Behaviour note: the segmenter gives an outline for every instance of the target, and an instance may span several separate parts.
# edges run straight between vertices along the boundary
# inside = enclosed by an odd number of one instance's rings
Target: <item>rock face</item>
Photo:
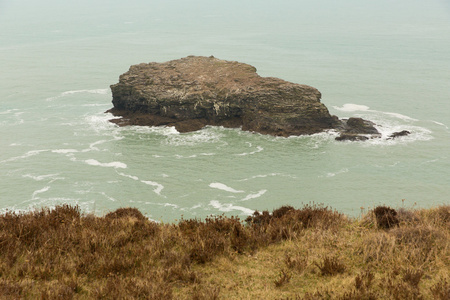
[[[108,111],[123,118],[111,120],[119,125],[144,125],[155,126],[164,125],[175,126],[178,131],[183,132],[198,130],[206,125],[221,125],[227,127],[240,127],[244,130],[279,136],[299,135],[316,133],[329,129],[338,129],[346,132],[353,126],[331,115],[325,105],[320,102],[321,94],[318,90],[310,86],[292,83],[276,78],[259,76],[253,66],[238,62],[221,60],[213,57],[190,56],[185,58],[162,63],[147,63],[131,66],[129,71],[120,76],[118,83],[111,86],[114,108]]]

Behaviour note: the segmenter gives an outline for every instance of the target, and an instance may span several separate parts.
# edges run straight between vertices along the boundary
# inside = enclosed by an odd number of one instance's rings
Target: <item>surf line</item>
[[[118,175],[129,178],[136,181],[140,181],[142,183],[155,187],[153,190],[156,194],[165,198],[167,197],[163,195],[161,195],[161,193],[164,188],[164,187],[162,184],[152,181],[141,180],[136,176],[125,174],[126,173],[117,172]]]

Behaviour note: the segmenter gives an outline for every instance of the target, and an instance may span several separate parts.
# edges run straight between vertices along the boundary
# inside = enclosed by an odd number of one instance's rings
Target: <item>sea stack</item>
[[[241,62],[221,60],[214,57],[190,56],[163,63],[144,63],[131,66],[128,72],[121,75],[117,84],[111,85],[113,107],[109,112],[123,118],[111,120],[120,126],[129,125],[158,126],[162,125],[173,126],[180,132],[196,131],[207,125],[218,125],[228,127],[241,127],[243,130],[278,136],[313,134],[331,129],[344,130],[348,127],[345,122],[330,114],[325,105],[321,103],[321,93],[314,87],[289,82],[276,78],[259,76],[253,66]]]

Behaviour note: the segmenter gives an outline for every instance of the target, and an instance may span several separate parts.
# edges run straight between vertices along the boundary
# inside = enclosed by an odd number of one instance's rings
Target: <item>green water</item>
[[[296,206],[312,202],[321,203],[353,216],[378,204],[424,207],[450,203],[450,130],[450,8],[446,1],[352,1],[258,1],[221,1],[217,3],[176,1],[133,1],[122,3],[115,1],[79,1],[69,4],[52,1],[0,1],[0,210],[19,210],[66,203],[79,205],[86,211],[102,214],[119,207],[136,206],[150,218],[163,221],[220,214],[245,216],[255,210],[272,209],[284,204]],[[255,66],[261,76],[273,76],[294,82],[312,85],[322,92],[322,100],[332,113],[342,118],[356,116],[374,121],[383,135],[382,139],[365,142],[335,142],[333,132],[301,137],[278,138],[217,127],[208,127],[197,132],[180,134],[172,128],[118,127],[107,121],[113,116],[103,113],[112,106],[109,87],[133,64],[152,61],[162,62],[192,54],[245,62]],[[399,130],[410,130],[412,135],[395,140],[387,140],[388,135]]]

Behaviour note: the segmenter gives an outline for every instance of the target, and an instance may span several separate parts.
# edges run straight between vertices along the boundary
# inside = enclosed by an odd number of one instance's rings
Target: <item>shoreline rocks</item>
[[[289,82],[276,78],[259,76],[253,66],[240,62],[221,60],[214,57],[189,56],[184,58],[163,63],[145,63],[131,66],[128,72],[121,75],[117,84],[111,85],[113,108],[107,111],[123,118],[110,120],[120,126],[132,125],[151,126],[174,126],[180,133],[198,130],[207,125],[212,125],[236,128],[240,127],[244,130],[277,136],[283,136],[313,134],[334,128],[350,138],[344,138],[350,140],[361,140],[363,135],[380,135],[370,122],[355,118],[344,121],[332,116],[321,101],[321,93],[314,87]]]

